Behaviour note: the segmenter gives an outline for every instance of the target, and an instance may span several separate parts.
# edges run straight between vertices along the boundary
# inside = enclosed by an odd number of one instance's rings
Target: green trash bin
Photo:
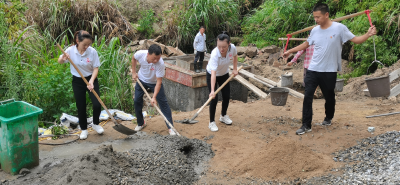
[[[38,127],[38,115],[42,113],[43,110],[25,102],[12,100],[7,100],[0,103],[0,162],[2,170],[13,175],[18,174],[22,168],[31,168],[39,165]]]

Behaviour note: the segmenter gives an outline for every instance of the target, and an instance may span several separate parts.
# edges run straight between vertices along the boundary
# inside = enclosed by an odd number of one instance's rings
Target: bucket
[[[42,113],[42,109],[22,101],[7,100],[0,103],[0,162],[2,170],[16,176],[19,172],[21,168],[31,168],[39,165],[39,157],[38,134],[38,115]]]
[[[344,83],[344,79],[337,79],[336,82],[335,88],[335,92],[342,92],[343,91]]]
[[[276,88],[270,88],[271,99],[272,105],[278,106],[282,106],[286,105],[287,100],[289,92],[289,90],[285,88],[274,87]]]
[[[281,75],[281,87],[293,87],[293,77],[292,73],[288,73]]]
[[[382,77],[381,77],[365,79],[371,97],[380,97],[389,96],[390,94],[390,81],[389,76],[384,76]]]

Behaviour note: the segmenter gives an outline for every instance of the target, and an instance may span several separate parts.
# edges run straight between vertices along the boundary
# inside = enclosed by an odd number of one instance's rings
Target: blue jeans
[[[142,115],[143,102],[143,98],[144,92],[138,83],[136,83],[135,89],[135,93],[134,106],[138,125],[141,126],[144,124],[143,113]],[[172,114],[171,110],[168,104],[167,99],[165,95],[163,86],[162,84],[159,92],[156,98],[158,106],[159,106],[162,112],[169,122],[173,125]],[[154,89],[156,85],[157,84],[149,84],[142,81],[140,81],[144,87],[145,89],[150,88],[154,93]],[[166,124],[169,130],[171,128],[170,127],[166,122]]]

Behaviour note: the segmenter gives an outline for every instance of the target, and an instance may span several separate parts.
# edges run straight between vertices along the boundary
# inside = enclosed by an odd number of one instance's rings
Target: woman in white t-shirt
[[[66,55],[61,55],[58,60],[58,63],[62,64],[68,62],[68,58],[70,58],[78,68],[79,70],[89,83],[87,86],[80,75],[73,66],[74,65],[70,64],[70,70],[73,76],[72,79],[72,85],[78,111],[79,124],[82,131],[80,135],[80,139],[86,139],[88,134],[87,127],[86,100],[86,92],[88,92],[92,102],[93,106],[93,128],[98,134],[102,134],[104,130],[99,124],[99,118],[101,110],[101,105],[97,99],[92,92],[94,89],[100,97],[98,78],[97,80],[98,70],[100,63],[97,51],[91,47],[93,40],[92,36],[86,31],[80,30],[75,33],[74,36],[73,44],[65,50]]]
[[[236,47],[230,43],[230,37],[224,32],[217,36],[217,47],[211,52],[211,56],[207,66],[207,83],[209,91],[209,97],[213,97],[213,99],[210,103],[209,109],[210,113],[210,118],[209,129],[214,132],[219,130],[217,126],[216,127],[215,118],[216,106],[218,102],[218,98],[215,97],[216,83],[220,86],[229,78],[229,66],[233,63],[233,69],[232,73],[236,76],[238,74],[237,67],[238,60]],[[227,114],[230,96],[230,86],[228,82],[225,87],[221,91],[223,100],[222,103],[222,109],[220,117],[220,121],[228,125],[232,125],[232,121]]]

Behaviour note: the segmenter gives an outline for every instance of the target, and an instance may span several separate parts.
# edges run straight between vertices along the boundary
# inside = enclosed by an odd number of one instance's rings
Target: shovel
[[[111,114],[96,92],[97,91],[92,90],[92,92],[95,96],[102,106],[106,111],[114,123],[113,129],[114,129],[119,132],[126,135],[132,135],[136,133],[138,133],[137,132],[117,122]],[[80,75],[84,82],[88,85],[89,85],[88,82],[74,63],[70,58],[68,58],[69,62],[73,65],[76,70]],[[65,52],[57,42],[57,47],[62,51],[64,55],[66,54]]]
[[[173,126],[164,115],[157,105],[154,105],[154,106],[159,113],[164,119],[174,132],[179,136],[181,136]],[[152,99],[148,93],[147,91],[142,84],[139,79],[135,81],[137,81],[137,82],[145,93],[146,95],[149,99],[150,100]]]
[[[194,120],[204,108],[204,107],[208,105],[208,104],[213,98],[214,97],[210,97],[207,101],[196,113],[191,119],[177,120],[175,120],[175,122],[185,124],[193,124],[199,122],[196,120]],[[234,79],[234,77],[233,73],[216,91],[215,92],[216,97],[218,93],[233,77]],[[239,72],[242,68],[244,66],[240,66],[237,70]]]

